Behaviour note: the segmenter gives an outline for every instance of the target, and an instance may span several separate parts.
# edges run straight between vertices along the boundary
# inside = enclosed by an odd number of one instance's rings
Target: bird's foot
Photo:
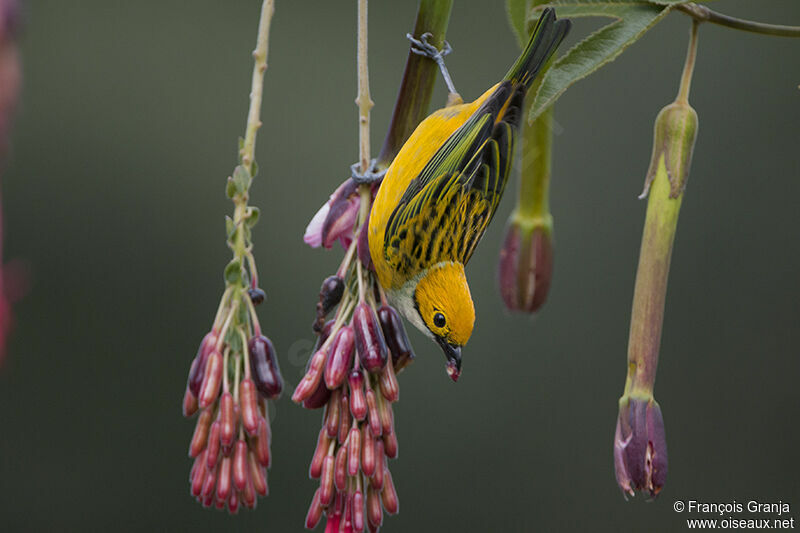
[[[358,185],[367,184],[371,184],[382,180],[386,172],[386,169],[378,170],[377,165],[377,160],[373,159],[368,170],[363,173],[360,170],[361,163],[357,162],[350,166],[352,181]]]
[[[452,48],[448,42],[444,41],[442,50],[438,49],[428,41],[432,36],[431,32],[426,32],[418,39],[414,38],[411,34],[406,34],[406,38],[411,42],[411,52],[431,59],[436,62],[439,67],[450,94],[454,95],[460,99],[444,62],[444,57],[452,52]]]

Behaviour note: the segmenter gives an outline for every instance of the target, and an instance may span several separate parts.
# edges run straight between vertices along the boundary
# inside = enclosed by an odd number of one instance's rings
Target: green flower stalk
[[[615,471],[618,484],[625,494],[633,496],[636,491],[645,491],[652,497],[657,496],[665,482],[667,470],[667,455],[664,425],[660,408],[653,395],[662,329],[667,282],[673,243],[681,204],[686,184],[698,127],[697,114],[687,101],[696,53],[698,21],[693,21],[690,42],[679,93],[675,101],[660,111],[655,123],[653,152],[642,197],[649,196],[634,293],[628,349],[628,370],[624,394],[619,401],[619,412],[614,442]]]
[[[505,242],[500,254],[498,273],[500,290],[504,303],[509,310],[532,313],[538,310],[546,300],[551,282],[553,263],[552,233],[553,219],[549,209],[549,186],[551,171],[553,106],[551,106],[532,122],[526,123],[521,139],[523,151],[517,204],[509,219]],[[529,104],[531,104],[544,76],[545,68],[530,92]]]
[[[254,160],[256,133],[261,124],[259,119],[267,54],[270,23],[274,9],[273,0],[264,0],[261,11],[250,97],[250,105],[245,136],[240,142],[240,163],[227,181],[226,194],[234,203],[234,217],[226,217],[227,243],[234,256],[224,269],[225,289],[210,332],[204,338],[190,369],[183,405],[183,414],[189,417],[200,411],[188,455],[195,460],[190,474],[191,494],[206,507],[227,508],[232,515],[241,507],[254,508],[258,497],[268,494],[267,471],[271,461],[270,445],[271,433],[266,401],[279,397],[283,384],[273,343],[262,333],[255,308],[265,297],[258,285],[258,276],[252,249],[251,230],[259,218],[259,209],[248,205],[250,184],[258,171]]]

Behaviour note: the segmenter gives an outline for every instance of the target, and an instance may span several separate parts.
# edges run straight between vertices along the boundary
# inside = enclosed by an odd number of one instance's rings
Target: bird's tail
[[[515,85],[523,85],[528,89],[538,73],[555,51],[571,28],[571,21],[567,19],[556,20],[554,8],[546,8],[542,13],[523,52],[503,79],[511,82]]]

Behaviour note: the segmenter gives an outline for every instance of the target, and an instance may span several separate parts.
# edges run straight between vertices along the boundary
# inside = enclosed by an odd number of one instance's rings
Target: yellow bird
[[[504,79],[471,103],[455,105],[438,110],[422,121],[406,142],[386,172],[371,210],[368,232],[369,247],[379,282],[390,300],[412,324],[440,345],[446,356],[448,373],[455,381],[461,370],[461,350],[472,334],[475,312],[464,268],[497,209],[510,173],[515,137],[523,116],[524,98],[537,74],[563,40],[571,25],[569,19],[557,20],[553,9],[545,9],[525,49]]]

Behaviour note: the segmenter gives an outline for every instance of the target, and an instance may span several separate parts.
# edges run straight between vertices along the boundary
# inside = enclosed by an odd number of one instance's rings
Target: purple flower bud
[[[621,399],[614,441],[615,474],[618,484],[624,493],[633,496],[636,491],[647,491],[651,498],[655,498],[663,487],[667,472],[667,452],[663,420],[659,405],[653,398],[639,398],[626,395]]]
[[[551,230],[548,225],[541,224],[537,225],[521,222],[513,217],[500,255],[499,268],[499,280],[501,296],[508,310],[533,313],[544,304],[550,287],[553,265],[553,252],[551,238]]]
[[[366,397],[364,391],[364,384],[363,371],[359,368],[354,368],[350,373],[348,381],[350,392],[350,407],[352,415],[356,420],[361,421],[366,417],[367,410]]]
[[[355,336],[355,344],[363,367],[368,371],[374,373],[379,372],[387,362],[388,352],[385,340],[375,310],[365,302],[361,302],[355,308],[352,319]]]
[[[311,396],[303,401],[303,407],[307,409],[318,409],[326,405],[329,400],[331,394],[331,390],[326,385],[324,381],[320,380],[315,391],[311,395]]]
[[[404,367],[408,361],[413,360],[415,356],[409,340],[402,320],[397,312],[393,307],[386,305],[382,305],[378,310],[378,316],[380,321],[383,334],[388,348],[391,353],[393,364],[399,368]]]
[[[371,211],[369,211],[365,220],[362,224],[359,232],[357,246],[357,255],[363,266],[369,271],[375,272],[375,268],[371,256],[369,248],[368,237],[369,219]]]
[[[354,337],[353,328],[349,325],[341,328],[337,333],[331,345],[326,365],[324,377],[327,388],[332,390],[340,387],[352,366],[354,350]]]
[[[247,291],[252,303],[255,305],[259,305],[264,302],[266,296],[265,292],[261,289],[256,287],[257,288],[251,288]]]
[[[187,384],[190,390],[195,396],[199,396],[201,386],[205,373],[205,369],[208,357],[215,347],[217,340],[217,335],[213,332],[209,332],[203,339],[198,349],[197,354],[191,365]]]
[[[326,316],[341,300],[344,290],[344,281],[339,277],[334,275],[327,278],[323,281],[319,295],[319,299],[318,310],[322,317]]]
[[[283,381],[280,371],[274,347],[270,340],[262,334],[251,338],[248,343],[248,349],[252,379],[261,395],[266,398],[271,399],[275,398],[280,395],[283,387]]]

